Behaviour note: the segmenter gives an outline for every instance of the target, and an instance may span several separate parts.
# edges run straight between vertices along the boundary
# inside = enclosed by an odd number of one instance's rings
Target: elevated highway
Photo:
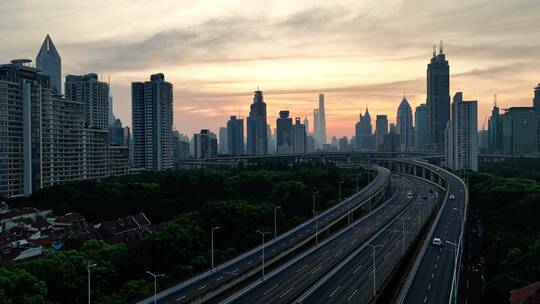
[[[367,167],[376,172],[375,178],[362,190],[329,209],[321,213],[317,216],[290,230],[265,244],[265,266],[269,266],[310,242],[314,242],[317,230],[319,235],[347,217],[349,213],[353,214],[356,210],[375,203],[384,197],[390,184],[390,171],[383,167],[368,165]],[[227,262],[217,266],[215,270],[209,270],[189,280],[162,291],[157,295],[158,303],[201,303],[209,300],[246,280],[262,270],[262,262],[261,258],[262,246],[259,246]],[[139,303],[153,303],[153,297],[144,300]]]

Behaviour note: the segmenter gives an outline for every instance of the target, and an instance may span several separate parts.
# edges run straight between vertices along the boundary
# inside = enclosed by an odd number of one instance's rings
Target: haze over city
[[[529,105],[540,62],[537,53],[539,47],[540,21],[537,13],[540,9],[540,2],[532,0],[508,1],[418,1],[387,0],[383,1],[336,1],[330,4],[322,1],[229,1],[222,3],[211,1],[95,1],[88,3],[65,1],[10,1],[0,5],[0,57],[4,63],[14,58],[34,58],[46,34],[50,33],[62,54],[63,75],[94,72],[103,77],[110,75],[115,114],[127,125],[131,125],[131,82],[147,78],[149,74],[161,72],[174,84],[174,126],[183,133],[192,134],[203,128],[215,130],[224,125],[229,115],[238,114],[246,118],[254,91],[259,86],[264,92],[268,110],[268,122],[274,127],[279,110],[288,109],[291,115],[312,118],[312,109],[316,107],[319,93],[325,93],[328,136],[352,136],[359,113],[367,106],[372,114],[388,114],[390,123],[395,121],[397,106],[405,93],[413,108],[426,100],[426,67],[432,52],[432,45],[443,39],[451,74],[450,95],[462,90],[466,98],[479,100],[478,121],[480,129],[493,104],[493,94],[497,93],[500,107]]]

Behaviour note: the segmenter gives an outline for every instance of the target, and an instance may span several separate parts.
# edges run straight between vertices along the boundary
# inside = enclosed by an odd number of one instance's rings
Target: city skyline
[[[498,94],[500,108],[529,105],[532,99],[531,89],[538,83],[534,73],[540,66],[534,55],[539,44],[533,40],[540,30],[530,24],[537,19],[533,12],[540,4],[534,1],[509,3],[478,1],[473,4],[460,4],[441,1],[428,7],[421,2],[386,1],[376,4],[361,1],[357,3],[342,2],[334,5],[277,2],[263,5],[233,2],[226,8],[204,2],[183,5],[182,13],[175,9],[178,2],[165,2],[158,5],[145,3],[121,10],[116,15],[104,14],[95,23],[97,5],[64,3],[60,1],[52,5],[34,2],[33,7],[45,13],[36,25],[24,11],[28,3],[6,3],[0,9],[0,43],[5,46],[0,52],[2,62],[21,57],[34,58],[46,34],[50,33],[58,50],[62,55],[63,75],[95,73],[105,78],[111,75],[111,92],[115,99],[115,114],[127,125],[131,125],[130,96],[130,83],[154,73],[163,72],[175,86],[174,125],[179,131],[192,135],[204,127],[218,132],[231,114],[246,118],[252,93],[258,85],[263,90],[268,107],[268,120],[272,125],[280,110],[289,110],[293,116],[310,117],[319,93],[325,93],[328,137],[352,136],[358,115],[368,106],[372,115],[387,114],[390,122],[395,122],[395,111],[405,91],[412,108],[426,102],[426,69],[431,53],[431,45],[443,39],[451,74],[450,95],[462,90],[465,96],[479,101],[478,124],[482,124],[491,109],[493,92]],[[152,17],[152,11],[168,8],[174,11],[166,16]],[[117,26],[136,17],[141,25],[135,32],[129,24]],[[442,11],[451,11],[454,19],[444,16],[433,17]],[[155,50],[154,45],[168,47],[162,56]],[[254,16],[247,15],[252,5],[259,5]],[[119,3],[106,5],[111,12]],[[18,34],[22,29],[26,33],[22,38]],[[73,23],[73,27],[64,27],[65,23]],[[90,22],[94,30],[88,30]]]

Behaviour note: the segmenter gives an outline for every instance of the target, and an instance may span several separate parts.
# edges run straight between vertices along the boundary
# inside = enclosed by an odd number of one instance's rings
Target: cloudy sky
[[[115,114],[129,125],[131,121],[130,82],[146,80],[152,73],[163,72],[174,85],[174,125],[179,131],[191,134],[202,128],[216,129],[224,125],[229,115],[247,116],[253,92],[259,86],[264,92],[270,122],[274,124],[279,110],[288,109],[292,115],[310,118],[319,92],[326,93],[327,123],[330,135],[351,136],[359,113],[368,105],[371,115],[388,114],[390,121],[395,121],[396,110],[404,91],[413,108],[426,100],[426,66],[431,56],[433,44],[444,39],[444,49],[451,66],[451,92],[464,91],[464,98],[479,100],[479,126],[481,126],[493,103],[493,94],[497,93],[500,106],[531,105],[533,87],[540,81],[540,0],[365,0],[343,1],[287,0],[258,1],[110,0],[77,1],[67,0],[2,0],[0,7],[0,62],[7,62],[14,58],[34,58],[46,34],[50,34],[62,57],[63,74],[95,72],[111,80]]]

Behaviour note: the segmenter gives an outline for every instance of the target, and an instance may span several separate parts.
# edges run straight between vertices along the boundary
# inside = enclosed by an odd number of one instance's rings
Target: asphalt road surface
[[[442,170],[440,172],[447,179],[449,195],[454,195],[456,199],[448,199],[434,230],[433,238],[441,238],[442,242],[442,246],[436,246],[430,243],[421,261],[412,281],[404,300],[404,303],[412,303],[416,304],[429,303],[439,304],[440,303],[448,303],[451,291],[455,262],[456,247],[452,243],[458,245],[463,217],[463,212],[465,205],[465,188],[461,181],[454,176]]]
[[[428,220],[436,199],[435,193],[437,192],[436,186],[420,179],[411,177],[416,187],[417,193],[412,204],[405,210],[399,219],[395,219],[389,227],[385,229],[373,240],[369,244],[376,246],[375,265],[375,278],[374,280],[373,253],[373,248],[367,245],[357,249],[347,262],[341,264],[338,271],[329,276],[325,277],[324,283],[311,289],[302,299],[301,303],[367,303],[373,293],[373,284],[375,280],[377,289],[385,278],[399,261],[403,253],[412,242],[418,233],[420,228]],[[425,194],[426,199],[422,198]]]
[[[407,198],[407,193],[415,191],[413,183],[407,179],[392,177],[392,183],[397,186],[397,193],[388,201],[368,215],[346,227],[341,231],[318,246],[297,257],[289,263],[273,272],[262,282],[254,283],[223,302],[224,303],[248,303],[252,304],[259,303],[291,303],[305,290],[336,265],[392,219],[404,208],[410,204],[412,200]]]
[[[187,281],[165,290],[157,294],[158,303],[165,304],[173,303],[178,304],[188,303],[223,286],[237,278],[246,274],[261,266],[262,262],[261,255],[262,246],[259,246],[234,259],[216,267],[215,271],[208,271],[197,276]],[[346,199],[341,203],[321,213],[318,217],[318,222],[319,230],[327,224],[332,222],[346,214],[349,208],[348,203],[352,206],[359,204],[386,183],[390,172],[380,167],[375,167],[377,170],[377,175],[372,182],[358,193]],[[267,242],[265,248],[265,253],[266,261],[296,245],[300,242],[313,237],[315,233],[315,222],[313,218],[281,235],[275,239]],[[150,297],[140,302],[142,304],[147,304],[154,303],[154,298]]]

